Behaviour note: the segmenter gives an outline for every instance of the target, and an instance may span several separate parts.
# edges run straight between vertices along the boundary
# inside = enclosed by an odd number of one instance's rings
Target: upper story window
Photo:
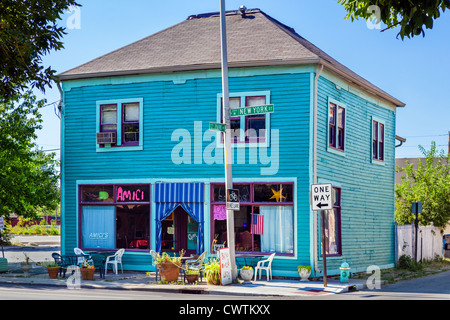
[[[124,99],[101,101],[97,101],[97,132],[114,134],[114,143],[97,143],[97,152],[110,151],[119,151],[142,150],[143,124],[143,117],[142,113],[143,103],[143,98],[136,98],[134,99]]]
[[[232,132],[232,143],[245,143],[250,145],[263,143],[267,145],[269,140],[270,122],[270,114],[259,114],[255,115],[249,115],[234,117],[230,117],[230,125]],[[253,106],[261,106],[270,104],[270,92],[266,91],[261,91],[255,92],[230,93],[230,108],[235,109]],[[218,122],[223,122],[223,100],[220,93],[218,96],[220,102],[218,104]],[[223,143],[223,137],[220,141]]]
[[[385,150],[384,146],[385,138],[385,125],[381,120],[374,118],[372,118],[372,157],[373,163],[380,163],[384,162],[385,156]]]
[[[345,142],[346,110],[345,105],[338,102],[332,99],[329,99],[328,106],[328,150],[332,150],[345,151]]]

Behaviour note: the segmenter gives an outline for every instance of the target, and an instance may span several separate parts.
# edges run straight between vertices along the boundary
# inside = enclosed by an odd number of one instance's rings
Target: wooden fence
[[[443,237],[439,228],[431,226],[419,226],[418,230],[417,247],[417,261],[421,261],[425,259],[431,260],[437,257],[443,257]],[[396,225],[396,261],[398,261],[399,257],[405,254],[414,258],[416,250],[415,249],[415,226],[413,225]]]

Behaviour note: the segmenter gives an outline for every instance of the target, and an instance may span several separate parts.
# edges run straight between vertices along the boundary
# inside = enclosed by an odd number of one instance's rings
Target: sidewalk
[[[328,279],[328,284],[325,289],[322,281],[315,281],[301,282],[297,280],[274,279],[267,282],[265,275],[260,280],[243,283],[224,286],[207,285],[204,278],[202,283],[194,285],[184,285],[158,284],[155,279],[155,273],[151,272],[149,276],[144,272],[138,272],[126,271],[117,275],[109,271],[104,279],[100,279],[98,272],[95,273],[94,280],[90,281],[81,280],[81,288],[92,289],[111,289],[134,290],[143,290],[157,292],[189,293],[200,294],[218,294],[240,296],[263,296],[270,297],[283,296],[297,297],[303,295],[327,295],[344,293],[350,290],[359,290],[366,287],[365,280],[350,279],[349,283],[343,284],[336,280]],[[21,260],[8,258],[8,272],[0,274],[0,284],[6,284],[29,285],[67,287],[67,279],[49,279],[46,269],[33,263],[33,268],[26,277],[20,267],[20,262],[24,260],[22,252],[15,252]],[[25,251],[35,245],[45,250],[53,250],[59,246],[59,236],[51,237],[29,236],[17,236],[14,240],[28,246],[21,248]],[[49,251],[44,254],[49,255]],[[36,261],[45,261],[41,259]]]
[[[361,280],[352,280],[348,283],[344,284],[334,281],[328,281],[328,286],[324,288],[323,283],[316,281],[301,282],[297,280],[274,279],[270,281],[266,281],[264,277],[260,280],[244,283],[222,286],[206,285],[205,278],[201,284],[189,285],[158,284],[155,280],[155,273],[151,272],[149,276],[144,272],[136,272],[126,271],[117,275],[109,271],[104,279],[100,279],[97,271],[93,280],[89,281],[81,280],[81,288],[90,289],[111,289],[134,290],[143,290],[157,292],[189,293],[194,294],[220,294],[240,296],[289,296],[293,297],[301,295],[316,295],[337,294],[346,292],[350,290],[358,290],[365,287],[365,281]],[[20,263],[8,263],[9,271],[6,273],[0,273],[0,284],[34,285],[47,286],[67,287],[67,277],[64,279],[49,279],[46,268],[34,264],[27,277],[20,268]]]

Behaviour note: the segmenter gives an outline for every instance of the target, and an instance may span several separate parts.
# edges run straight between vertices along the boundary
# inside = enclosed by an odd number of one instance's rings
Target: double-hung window
[[[385,150],[384,146],[385,142],[385,124],[379,119],[373,117],[372,120],[372,163],[384,163],[385,155]]]
[[[333,187],[332,191],[333,203],[333,210],[325,210],[324,216],[324,220],[326,248],[326,252],[327,256],[336,256],[342,254],[341,237],[341,189],[337,187]]]
[[[328,151],[336,150],[341,152],[345,152],[345,139],[346,113],[346,109],[345,105],[335,100],[330,98],[328,101]]]
[[[270,113],[262,113],[260,114],[230,117],[230,123],[232,138],[231,142],[238,145],[241,144],[253,145],[262,144],[268,146],[270,128]],[[256,92],[230,92],[229,105],[230,103],[230,109],[236,109],[253,106],[262,106],[270,104],[270,91],[258,91]],[[223,102],[222,95],[218,93],[218,104],[217,121],[223,123]],[[223,144],[223,138],[219,140]]]
[[[124,99],[97,101],[97,132],[112,132],[116,133],[116,143],[105,145],[107,144],[97,144],[97,152],[112,151],[143,150],[143,98],[135,98],[133,99]]]

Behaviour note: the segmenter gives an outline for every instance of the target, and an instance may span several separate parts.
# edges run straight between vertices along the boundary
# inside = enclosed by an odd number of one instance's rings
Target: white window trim
[[[100,105],[115,104],[117,105],[117,147],[102,147],[98,144],[96,144],[96,152],[111,152],[130,151],[134,151],[143,150],[143,127],[144,129],[143,120],[143,98],[131,98],[127,99],[120,99],[102,100],[96,101],[96,132],[100,132]],[[135,146],[121,146],[122,126],[122,105],[127,103],[139,103],[139,145]]]
[[[386,125],[384,120],[375,116],[371,116],[371,122],[370,129],[371,127],[370,142],[370,155],[371,163],[374,164],[378,165],[385,166],[386,158],[386,152],[385,154],[386,146]],[[373,158],[373,122],[375,121],[382,124],[383,124],[384,128],[383,147],[383,151],[384,159],[382,160],[378,160]],[[378,137],[377,141],[379,141],[381,134],[380,130],[378,128]],[[379,143],[377,143],[377,150],[379,146]],[[379,153],[379,149],[377,153],[378,155]]]
[[[240,143],[236,143],[232,142],[232,146],[239,148],[245,148],[270,147],[270,122],[271,114],[266,112],[266,121],[265,142],[253,142],[245,143],[245,134],[240,134]],[[253,96],[265,96],[266,100],[265,104],[270,104],[270,91],[266,90],[267,91],[257,91],[235,92],[230,92],[228,97],[232,98],[239,97],[240,99],[240,108],[245,107],[246,97]],[[221,104],[222,97],[222,93],[217,93],[216,122],[222,123],[221,114],[222,102]],[[216,147],[223,148],[224,145],[221,138],[221,132],[216,132]],[[245,116],[240,116],[241,131],[245,133]]]
[[[347,106],[344,104],[332,98],[328,97],[327,102],[326,126],[326,142],[327,152],[328,152],[341,156],[346,157],[347,143],[347,121],[348,117],[347,110]],[[336,118],[336,139],[338,139],[338,119],[339,115],[338,114],[338,108],[340,107],[344,109],[345,111],[344,134],[344,150],[340,150],[329,146],[329,121],[330,107],[330,103],[334,103],[337,107],[335,116]]]

